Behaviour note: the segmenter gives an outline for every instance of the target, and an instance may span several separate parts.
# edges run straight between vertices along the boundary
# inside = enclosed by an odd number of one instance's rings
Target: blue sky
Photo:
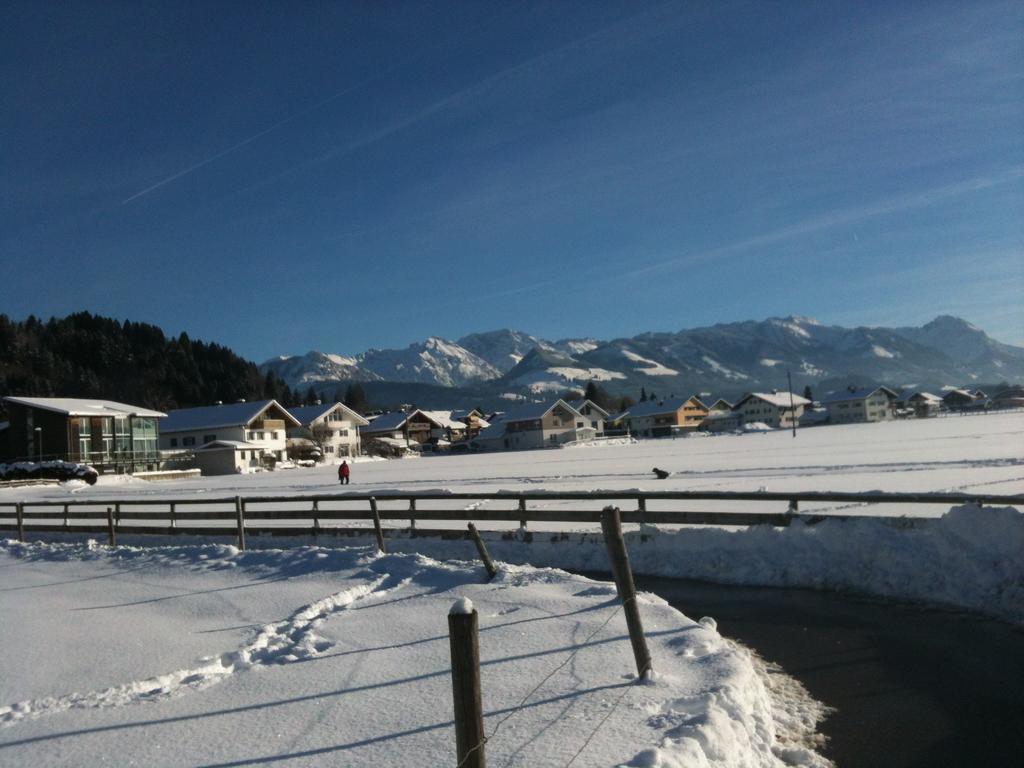
[[[159,324],[167,331],[221,342],[255,360],[314,349],[345,353],[508,326],[546,337],[613,337],[796,313],[843,325],[918,325],[944,313],[961,315],[1005,342],[1024,342],[1024,4],[1008,3],[567,3],[63,3],[7,3],[0,38],[3,109],[0,113],[0,311],[18,319],[82,310]]]

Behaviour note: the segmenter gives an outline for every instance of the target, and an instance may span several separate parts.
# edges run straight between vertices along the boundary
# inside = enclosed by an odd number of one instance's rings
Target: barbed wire
[[[620,603],[611,611],[601,624],[570,652],[566,658],[544,676],[539,683],[525,695],[515,707],[511,708],[509,712],[497,722],[489,735],[485,736],[469,750],[455,768],[461,768],[472,755],[495,737],[502,725],[512,717],[524,709],[527,701],[549,680],[570,662],[595,636],[601,632],[624,607],[624,603]]]

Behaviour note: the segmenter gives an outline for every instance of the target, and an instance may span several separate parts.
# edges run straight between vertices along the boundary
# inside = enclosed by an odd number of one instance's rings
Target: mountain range
[[[728,397],[752,391],[786,387],[789,371],[795,388],[810,385],[818,390],[875,383],[927,389],[1024,380],[1024,348],[997,342],[982,330],[959,317],[941,316],[921,327],[845,327],[821,324],[801,316],[720,324],[675,332],[653,332],[608,341],[586,338],[551,341],[510,329],[471,334],[455,341],[432,337],[403,349],[371,349],[352,357],[313,351],[301,356],[281,356],[259,366],[284,380],[291,388],[330,393],[348,382],[384,383],[409,385],[409,397],[414,400],[419,387],[458,388],[460,395],[512,399],[546,396],[595,381],[610,393],[636,395],[641,388],[659,395],[705,393]]]

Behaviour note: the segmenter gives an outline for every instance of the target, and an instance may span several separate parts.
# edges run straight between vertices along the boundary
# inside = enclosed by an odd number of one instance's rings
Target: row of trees
[[[272,397],[293,405],[296,397],[281,380],[270,374],[263,376],[254,364],[221,345],[190,339],[186,333],[169,339],[159,327],[145,323],[123,322],[82,312],[44,322],[32,316],[19,323],[0,313],[0,393],[13,395],[85,397],[118,400],[161,410],[211,404],[216,401],[234,402],[242,398],[250,400]]]

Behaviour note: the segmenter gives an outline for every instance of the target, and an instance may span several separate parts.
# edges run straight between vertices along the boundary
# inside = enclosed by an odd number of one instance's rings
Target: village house
[[[948,391],[942,398],[943,406],[948,410],[954,411],[971,410],[982,408],[986,406],[988,398],[984,392],[959,388]]]
[[[577,420],[576,425],[578,429],[590,428],[595,430],[595,435],[602,438],[605,434],[605,429],[606,421],[609,417],[609,413],[604,409],[599,406],[588,399],[582,399],[584,400],[571,403],[572,407],[583,417]]]
[[[894,419],[896,415],[895,393],[883,387],[869,387],[859,388],[851,386],[846,389],[830,393],[822,399],[822,404],[827,408],[829,422],[835,424],[874,422]]]
[[[367,419],[341,403],[329,403],[290,408],[289,412],[299,422],[300,426],[287,428],[288,443],[295,444],[295,440],[305,440],[310,442],[321,455],[321,460],[332,462],[336,459],[344,459],[360,455],[360,433],[359,428],[370,423]]]
[[[709,415],[714,413],[731,412],[734,405],[723,398],[718,398],[712,405],[708,406]]]
[[[1024,407],[1024,386],[1017,385],[1006,388],[999,391],[991,398],[990,407],[995,409],[1010,408],[1020,408]]]
[[[568,442],[594,439],[597,431],[591,427],[578,428],[577,423],[583,419],[582,415],[566,402],[559,399],[554,401],[523,405],[508,412],[499,421],[494,422],[473,441],[475,447],[490,450],[515,449],[530,449],[561,445]]]
[[[301,426],[299,422],[274,399],[173,410],[168,413],[160,433],[160,448],[165,451],[182,451],[194,453],[201,469],[215,473],[229,466],[228,459],[223,457],[212,460],[204,458],[214,452],[233,451],[236,455],[231,457],[230,466],[241,472],[254,471],[287,459],[287,429]],[[205,453],[199,449],[209,446]]]
[[[698,397],[692,396],[687,398],[672,398],[658,401],[650,400],[632,406],[617,418],[625,427],[629,434],[639,437],[661,437],[689,433],[697,430],[708,415],[708,409]]]
[[[900,394],[895,401],[897,409],[911,414],[916,417],[921,418],[937,415],[942,405],[942,399],[932,393],[908,390]]]
[[[451,419],[461,422],[465,425],[464,439],[470,440],[476,437],[481,431],[489,426],[489,422],[484,413],[475,408],[470,410],[454,411],[450,414]]]
[[[160,456],[158,448],[159,420],[165,417],[165,413],[109,400],[70,398],[39,398],[10,396],[3,398],[9,415],[6,446],[6,458],[10,461],[60,460],[91,465],[101,472],[131,472],[158,469]]]
[[[449,411],[428,411],[417,409],[410,413],[396,412],[383,414],[374,418],[359,429],[365,446],[371,440],[391,449],[397,449],[401,447],[419,449],[426,445],[435,447],[464,439],[466,428],[465,423],[452,418]],[[396,451],[388,450],[382,452],[393,453]]]
[[[733,410],[740,415],[741,426],[752,423],[763,423],[772,428],[790,428],[798,424],[805,408],[811,401],[793,393],[774,391],[770,393],[748,393],[736,403]]]
[[[725,410],[721,408],[717,408],[714,410],[709,410],[708,414],[701,424],[699,429],[710,433],[733,432],[739,430],[742,424],[742,415],[738,412],[731,410]]]

